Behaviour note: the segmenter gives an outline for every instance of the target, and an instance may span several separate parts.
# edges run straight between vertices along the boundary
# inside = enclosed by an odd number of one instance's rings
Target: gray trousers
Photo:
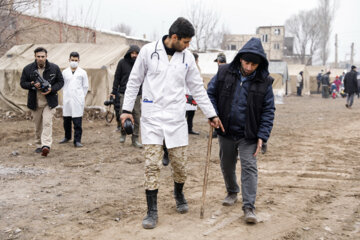
[[[354,101],[354,97],[355,93],[351,93],[353,94],[348,94],[347,99],[347,104],[351,107],[352,106]]]
[[[255,208],[255,204],[257,189],[257,181],[258,177],[257,164],[256,157],[253,156],[256,150],[257,144],[255,143],[250,143],[243,138],[237,141],[232,140],[218,135],[220,148],[220,163],[225,183],[226,188],[228,193],[237,193],[240,191],[239,187],[237,183],[236,170],[237,159],[238,153],[240,157],[241,169],[241,190],[243,202],[243,208]]]

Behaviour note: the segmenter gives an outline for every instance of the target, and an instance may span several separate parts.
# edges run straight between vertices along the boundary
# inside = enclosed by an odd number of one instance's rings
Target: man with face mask
[[[237,183],[236,170],[237,157],[240,156],[241,170],[241,181],[244,217],[246,223],[256,223],[257,219],[254,212],[257,187],[257,172],[256,157],[262,149],[263,145],[268,139],[273,125],[275,108],[272,87],[273,80],[269,75],[268,67],[269,63],[259,38],[252,38],[242,48],[231,63],[220,66],[218,71],[214,79],[209,84],[207,92],[215,109],[224,125],[225,132],[217,131],[218,135],[220,150],[220,164],[228,194],[224,200],[222,205],[229,206],[234,205],[237,200],[237,195],[240,190]]]
[[[62,144],[67,142],[71,140],[72,131],[71,127],[73,122],[74,128],[74,138],[73,143],[75,147],[82,147],[81,141],[82,131],[82,118],[84,110],[85,102],[85,98],[88,91],[89,84],[88,83],[88,77],[86,71],[79,67],[80,57],[78,52],[70,52],[69,63],[71,65],[62,72],[65,83],[63,91],[63,125],[65,133],[65,137],[58,143]]]
[[[56,64],[50,63],[47,59],[47,51],[44,47],[39,47],[34,50],[35,61],[24,68],[21,76],[20,83],[21,87],[28,90],[28,97],[27,106],[32,112],[35,125],[35,139],[37,147],[35,151],[37,153],[41,153],[45,157],[49,154],[52,142],[52,119],[56,111],[55,109],[58,104],[58,97],[57,92],[64,86],[64,81],[60,69]],[[41,78],[47,81],[49,85],[45,82],[41,80]]]
[[[125,129],[121,129],[120,115],[122,106],[123,105],[124,95],[131,70],[139,53],[140,49],[137,45],[131,45],[125,55],[123,59],[120,60],[117,66],[114,78],[113,89],[111,95],[115,100],[115,106],[116,118],[118,125],[118,129],[121,133],[120,142],[124,143],[126,139],[126,134],[124,130]],[[134,130],[132,136],[132,145],[138,148],[142,148],[142,145],[139,140],[140,114],[141,116],[141,103],[140,105],[142,91],[140,86],[135,103],[135,106],[132,113],[134,117]]]
[[[145,191],[148,210],[142,224],[145,229],[151,229],[156,227],[158,221],[157,200],[160,172],[163,154],[163,140],[167,146],[171,164],[174,183],[174,195],[177,212],[182,214],[188,212],[188,205],[183,193],[183,189],[186,178],[186,167],[187,163],[186,148],[188,144],[188,125],[185,117],[186,107],[185,91],[187,86],[195,100],[209,120],[209,124],[214,127],[223,127],[207,95],[193,55],[187,48],[195,32],[194,28],[190,22],[180,16],[171,26],[167,35],[157,41],[145,45],[141,50],[137,58],[127,84],[121,118],[122,126],[127,118],[134,121],[131,113],[140,87],[142,84],[142,102],[141,131],[142,141],[145,147]]]

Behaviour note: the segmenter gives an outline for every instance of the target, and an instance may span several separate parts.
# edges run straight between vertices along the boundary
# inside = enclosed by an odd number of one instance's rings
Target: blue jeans
[[[256,157],[253,156],[256,150],[257,144],[248,142],[243,138],[237,141],[220,136],[219,135],[220,154],[220,162],[221,168],[223,175],[226,188],[228,193],[237,193],[240,191],[239,187],[237,183],[236,171],[237,157],[239,153],[240,158],[241,168],[241,190],[243,202],[243,208],[255,208],[255,204],[257,189],[257,184],[258,174]]]

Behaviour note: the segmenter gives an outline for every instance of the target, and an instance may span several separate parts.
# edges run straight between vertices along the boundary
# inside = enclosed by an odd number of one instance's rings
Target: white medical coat
[[[210,118],[217,115],[210,101],[203,85],[203,81],[197,68],[193,54],[187,50],[175,53],[169,62],[162,40],[161,39],[156,42],[150,43],[142,47],[134,65],[127,84],[124,101],[122,109],[131,112],[140,86],[143,84],[142,91],[141,137],[143,144],[155,144],[162,145],[164,139],[168,148],[180,147],[188,145],[188,130],[185,116],[186,108],[186,100],[185,95],[187,86],[206,117]]]
[[[83,115],[85,103],[85,99],[88,89],[89,84],[88,83],[88,77],[86,71],[79,67],[78,66],[76,70],[73,75],[71,68],[69,67],[62,71],[64,80],[63,95],[63,116],[68,117],[82,117]]]

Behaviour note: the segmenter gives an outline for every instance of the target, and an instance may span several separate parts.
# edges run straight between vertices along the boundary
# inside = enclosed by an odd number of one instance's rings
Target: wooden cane
[[[210,126],[208,142],[207,154],[205,166],[205,168],[204,179],[203,184],[202,201],[200,213],[200,218],[203,219],[204,215],[204,208],[206,193],[207,188],[208,176],[210,161],[211,152],[212,142],[213,127],[211,126]]]

